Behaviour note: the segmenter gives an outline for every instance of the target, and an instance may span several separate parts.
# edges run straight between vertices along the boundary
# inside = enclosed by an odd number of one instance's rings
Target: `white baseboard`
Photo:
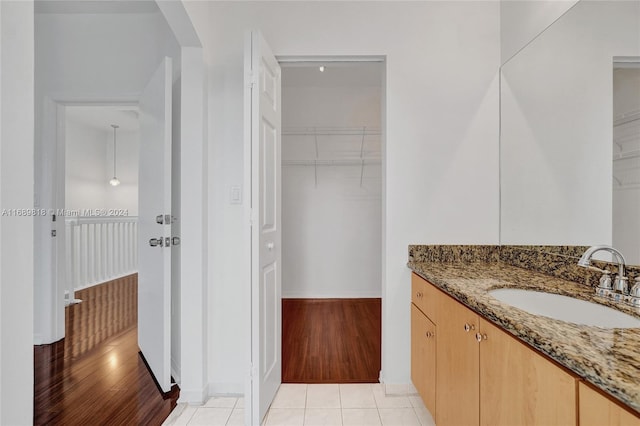
[[[180,396],[177,403],[187,403],[191,405],[203,405],[207,401],[208,397],[207,390],[205,386],[204,388],[200,389],[180,389]]]
[[[296,299],[303,299],[307,298],[312,299],[328,299],[343,298],[347,299],[356,298],[382,298],[380,292],[342,292],[339,294],[334,292],[325,294],[325,293],[311,291],[299,292],[287,292],[283,291],[282,296],[283,299],[293,298]]]
[[[244,396],[245,387],[244,383],[220,383],[210,382],[208,386],[208,397],[217,396],[233,396],[240,397]]]
[[[397,383],[388,382],[384,380],[383,372],[381,370],[380,373],[379,380],[383,387],[386,395],[392,395],[397,396],[404,395],[409,396],[416,395],[417,391],[413,384],[409,380],[409,384],[405,382]]]

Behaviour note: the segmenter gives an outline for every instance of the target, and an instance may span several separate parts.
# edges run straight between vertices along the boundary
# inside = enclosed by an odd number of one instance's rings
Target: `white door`
[[[281,186],[280,182],[281,132],[281,73],[280,66],[260,33],[254,32],[251,36],[251,45],[246,55],[245,69],[249,83],[246,87],[251,90],[251,182],[252,240],[251,301],[252,377],[251,416],[252,424],[260,424],[275,395],[281,382]]]
[[[138,338],[139,348],[158,384],[164,392],[169,392],[171,385],[170,360],[171,324],[171,134],[171,113],[172,65],[171,58],[165,58],[149,81],[140,98],[139,104],[140,114],[139,210],[138,239],[139,262],[138,283]]]

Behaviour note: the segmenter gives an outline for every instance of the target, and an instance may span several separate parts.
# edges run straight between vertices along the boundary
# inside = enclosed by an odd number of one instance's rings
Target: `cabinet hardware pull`
[[[487,340],[487,336],[486,334],[476,333],[476,337],[475,335],[477,341],[480,342],[484,340]]]
[[[475,330],[475,325],[466,323],[465,322],[464,327],[465,332],[468,332],[472,330]]]
[[[430,338],[435,337],[435,332],[433,332],[427,331],[425,334],[427,338]]]

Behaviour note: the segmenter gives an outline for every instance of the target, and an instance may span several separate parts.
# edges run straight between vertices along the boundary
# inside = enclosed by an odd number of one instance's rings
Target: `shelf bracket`
[[[314,127],[315,150],[314,170],[315,182],[315,187],[317,190],[318,182],[317,167],[317,163],[319,155],[318,144],[318,137]]]
[[[363,182],[364,162],[364,143],[366,132],[366,126],[363,126],[362,133],[361,147],[360,151],[361,167],[360,182],[360,186],[362,189]]]

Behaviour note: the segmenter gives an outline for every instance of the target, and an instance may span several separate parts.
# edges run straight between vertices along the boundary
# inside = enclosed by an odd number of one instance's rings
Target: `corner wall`
[[[530,41],[551,24],[580,0],[500,0],[501,48],[501,64],[507,61]]]
[[[33,216],[21,216],[13,213],[12,209],[33,209],[34,97],[34,69],[33,48],[34,42],[33,1],[0,1],[0,107],[0,210],[8,209],[0,218],[0,342],[0,425],[24,425],[33,423],[33,349],[32,345],[33,327],[33,258]]]

